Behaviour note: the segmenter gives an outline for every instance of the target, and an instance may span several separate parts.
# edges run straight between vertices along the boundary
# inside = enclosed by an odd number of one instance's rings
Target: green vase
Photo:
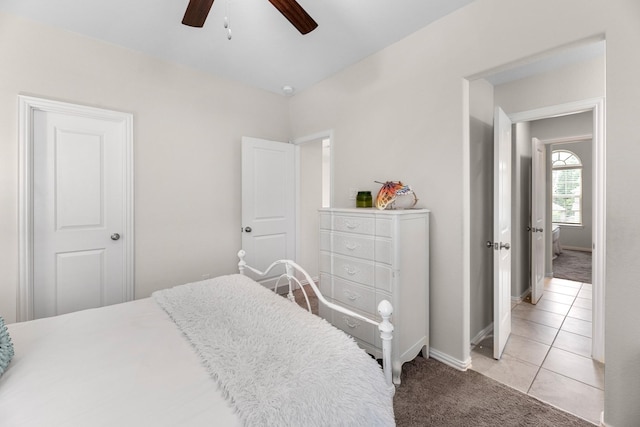
[[[372,199],[372,195],[370,191],[360,191],[357,193],[356,202],[356,207],[361,208],[373,207]]]

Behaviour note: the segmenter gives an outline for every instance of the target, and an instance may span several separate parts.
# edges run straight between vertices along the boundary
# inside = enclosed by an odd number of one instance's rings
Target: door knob
[[[509,243],[505,243],[499,242],[494,243],[490,241],[486,241],[486,247],[490,249],[492,248],[496,250],[500,250],[503,249],[508,250],[510,249],[510,245]]]
[[[246,227],[245,227],[244,231],[248,233],[250,233],[252,230],[252,228],[248,226]]]
[[[116,241],[120,239],[120,234],[116,233],[115,233],[110,236],[112,240]]]

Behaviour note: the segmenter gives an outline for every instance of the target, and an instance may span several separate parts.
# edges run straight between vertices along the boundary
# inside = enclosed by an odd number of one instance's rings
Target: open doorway
[[[552,146],[567,148],[567,144],[576,144],[581,143],[582,147],[574,146],[574,150],[579,151],[589,169],[590,179],[582,182],[587,186],[591,185],[586,195],[582,193],[592,207],[583,213],[582,224],[576,227],[576,231],[588,230],[587,236],[582,233],[582,240],[574,240],[577,244],[572,248],[585,250],[592,249],[592,280],[591,295],[592,303],[591,312],[592,324],[589,336],[592,340],[591,356],[596,360],[604,363],[604,285],[605,221],[603,208],[605,196],[604,179],[604,99],[598,98],[542,108],[510,115],[514,123],[530,123],[530,132],[525,136],[530,139],[536,136],[545,143],[548,156],[546,179],[547,201],[551,202],[552,186],[552,169],[550,165]],[[553,204],[549,203],[546,209],[547,214],[546,229],[552,231],[545,234],[545,263],[546,269],[545,276],[553,277]],[[528,246],[521,245],[520,251],[526,255]],[[584,133],[591,127],[592,133]],[[527,179],[521,176],[513,179]],[[557,125],[564,122],[564,127]],[[562,135],[560,129],[567,135]]]
[[[556,391],[562,389],[560,382],[564,381],[580,388],[581,393],[561,392],[563,401],[552,401],[555,405],[575,413],[571,405],[579,406],[577,401],[589,401],[594,413],[578,415],[596,420],[603,403],[603,367],[590,359],[604,360],[603,330],[602,325],[604,301],[603,279],[604,261],[604,87],[604,42],[596,41],[603,48],[599,56],[555,70],[549,70],[512,81],[490,82],[489,72],[469,81],[469,228],[469,268],[471,365],[473,369],[525,392],[548,401],[551,397],[545,396],[542,384],[557,383]],[[492,194],[493,106],[502,106],[514,124],[514,134],[522,138],[522,145],[527,147],[527,155],[512,157],[513,218],[512,259],[512,308],[516,308],[528,294],[530,287],[530,216],[532,124],[537,121],[582,113],[591,117],[594,168],[600,179],[595,180],[593,208],[594,224],[601,224],[593,231],[594,261],[593,297],[599,302],[593,306],[593,330],[585,331],[583,335],[589,335],[589,348],[585,354],[568,354],[573,360],[565,366],[578,366],[574,359],[583,361],[593,375],[589,378],[577,378],[565,372],[558,373],[560,363],[558,355],[567,350],[553,347],[568,336],[562,329],[567,316],[556,319],[555,313],[525,313],[531,317],[512,318],[514,325],[503,359],[496,361],[489,350],[493,332],[492,250],[486,250],[486,242],[492,240]],[[551,257],[552,215],[549,211],[547,226],[542,227],[548,234],[545,256]],[[554,318],[555,326],[545,325],[543,318]],[[526,331],[527,325],[537,323],[538,327]],[[552,274],[552,265],[549,261],[546,273]],[[573,132],[571,137],[587,132]],[[552,138],[538,134],[543,140]]]
[[[293,142],[296,146],[297,164],[296,176],[297,190],[297,218],[296,223],[297,233],[297,261],[304,266],[314,280],[318,277],[318,254],[317,250],[319,246],[318,223],[318,209],[324,207],[330,207],[332,198],[332,131],[327,131],[294,140]]]

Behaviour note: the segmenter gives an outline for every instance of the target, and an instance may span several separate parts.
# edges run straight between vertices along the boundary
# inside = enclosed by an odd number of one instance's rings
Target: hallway
[[[472,369],[543,401],[596,424],[600,424],[600,415],[604,406],[604,365],[591,359],[592,315],[592,285],[558,278],[546,278],[544,295],[537,304],[533,306],[528,299],[512,306],[512,331],[501,360],[493,360],[493,337],[487,338],[472,349]]]

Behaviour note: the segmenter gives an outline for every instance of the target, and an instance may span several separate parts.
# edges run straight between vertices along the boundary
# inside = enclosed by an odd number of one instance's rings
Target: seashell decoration
[[[415,193],[409,185],[405,185],[400,189],[396,191],[396,197],[392,204],[392,209],[409,209],[414,207],[417,203],[418,199]]]
[[[375,205],[379,210],[389,209],[409,209],[415,206],[418,200],[418,199],[415,193],[409,185],[405,185],[400,181],[396,182],[392,181],[382,182],[374,181],[383,185],[376,196]]]

